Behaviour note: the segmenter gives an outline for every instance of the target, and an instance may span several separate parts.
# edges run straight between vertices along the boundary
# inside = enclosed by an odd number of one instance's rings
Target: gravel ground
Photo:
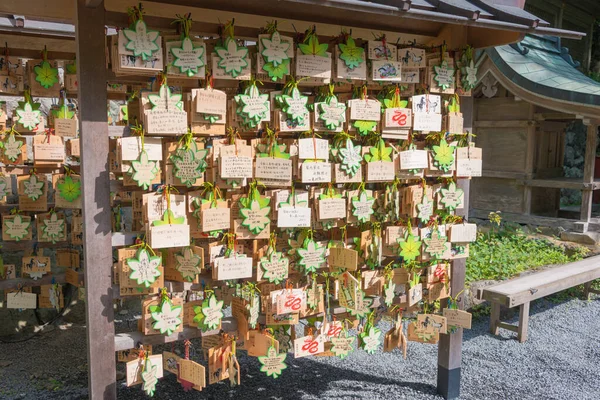
[[[574,299],[559,303],[543,299],[532,304],[529,340],[523,344],[517,343],[512,332],[502,331],[501,337],[493,337],[487,333],[488,317],[474,321],[473,329],[465,332],[463,347],[462,394],[461,399],[600,399],[600,297],[590,302]],[[336,358],[304,358],[296,360],[290,355],[287,360],[288,367],[278,379],[269,378],[260,372],[257,360],[240,355],[239,360],[242,370],[242,386],[233,388],[223,382],[210,386],[202,392],[185,393],[181,389],[174,376],[169,374],[159,382],[155,398],[164,399],[303,399],[442,399],[436,395],[437,346],[409,342],[408,360],[403,360],[398,351],[370,356],[361,350],[356,351],[343,361]],[[86,399],[85,329],[74,325],[65,331],[57,328],[25,342],[13,344],[0,344],[0,399]],[[119,399],[147,399],[139,386],[128,388],[121,381],[117,383]],[[382,324],[384,332],[389,327]]]

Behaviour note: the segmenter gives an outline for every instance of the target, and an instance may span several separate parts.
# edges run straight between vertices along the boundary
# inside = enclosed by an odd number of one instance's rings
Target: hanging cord
[[[176,23],[178,32],[182,38],[190,38],[190,32],[193,21],[191,18],[191,13],[182,15],[176,14],[177,19],[171,22],[172,25]]]

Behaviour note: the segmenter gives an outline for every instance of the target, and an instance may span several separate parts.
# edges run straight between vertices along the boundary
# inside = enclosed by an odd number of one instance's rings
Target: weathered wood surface
[[[116,334],[114,338],[114,345],[115,351],[120,351],[135,348],[142,344],[157,345],[190,339],[217,334],[221,331],[217,330],[208,331],[203,333],[200,329],[193,327],[185,327],[182,332],[176,332],[169,336],[161,335],[145,335],[139,331]],[[234,332],[237,328],[237,320],[233,317],[227,317],[222,320],[222,325],[221,330],[225,332]]]
[[[462,359],[462,349],[463,329],[459,328],[456,332],[452,334],[440,335],[440,340],[438,346],[438,365],[437,390],[445,399],[458,398],[460,394],[460,379]],[[453,261],[452,265],[450,281],[451,288],[449,289],[454,297],[464,289],[466,269],[466,258]],[[464,120],[464,129],[468,132],[473,132],[473,125],[474,105],[472,97],[463,97],[461,100],[462,111]],[[458,185],[464,192],[464,208],[457,210],[457,214],[467,218],[469,214],[470,200],[470,186],[472,181],[468,179],[458,179]],[[447,306],[447,299],[442,300],[442,307]],[[463,301],[459,302],[459,308],[462,308]]]
[[[594,174],[596,154],[598,129],[598,123],[594,121],[588,123],[587,130],[583,177],[583,181],[586,183],[594,183]],[[593,190],[587,189],[582,192],[582,198],[580,220],[584,222],[589,222],[591,217],[593,197]]]
[[[42,278],[35,280],[27,278],[19,278],[7,280],[0,280],[0,291],[10,289],[14,289],[19,287],[31,287],[36,286],[47,285],[55,283],[60,284],[64,284],[66,281],[65,277],[65,273],[60,273],[58,274],[45,274]],[[79,280],[83,282],[83,273],[79,273]]]
[[[557,177],[559,178],[541,179],[529,179],[517,180],[517,183],[525,186],[547,188],[558,188],[582,190],[595,190],[600,189],[600,180],[588,182],[583,181],[582,178],[575,178]]]
[[[587,282],[600,278],[600,256],[594,256],[558,267],[557,267],[509,280],[505,282],[481,289],[480,293],[480,298],[503,305],[507,307],[514,307]]]
[[[493,178],[516,179],[527,179],[527,174],[519,172],[495,171],[497,170],[482,169],[482,178]],[[481,178],[476,178],[479,179]]]
[[[96,8],[86,8],[86,0],[76,0],[76,30],[78,89],[80,116],[82,174],[84,254],[86,293],[86,304],[89,398],[94,399],[116,399],[116,363],[114,355],[114,317],[112,293],[112,258],[111,209],[109,191],[108,152],[109,154],[108,129],[106,121],[106,64],[104,48],[105,40],[104,7],[103,2]]]
[[[470,198],[472,208],[485,210],[496,211],[500,210],[504,213],[522,213],[523,209],[524,187],[513,180],[497,178],[477,178],[472,180],[471,187],[474,195]]]
[[[502,128],[499,127],[495,128],[477,128],[475,133],[477,136],[476,140],[477,146],[482,148],[483,165],[483,169],[490,170],[522,173],[526,172],[527,152],[527,136],[529,127]]]
[[[571,219],[529,215],[511,212],[502,212],[502,216],[503,220],[525,224],[550,227],[562,227],[568,230],[573,230],[577,228],[577,224],[579,221]],[[490,212],[498,210],[500,208],[493,207],[477,208],[473,207],[468,214],[473,218],[487,219]],[[600,228],[600,222],[596,223],[590,223],[590,228]]]

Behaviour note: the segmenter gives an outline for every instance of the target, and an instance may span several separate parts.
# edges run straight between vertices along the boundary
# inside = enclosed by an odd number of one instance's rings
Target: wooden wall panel
[[[471,183],[471,208],[476,209],[494,211],[499,211],[515,213],[519,213],[523,212],[523,208],[524,186],[516,184],[515,180],[496,178],[482,178],[473,179]]]
[[[519,172],[525,172],[527,151],[527,128],[477,128],[476,133],[476,145],[482,148],[483,156],[483,170]]]
[[[540,216],[557,217],[560,204],[560,189],[554,188],[545,188],[533,187],[532,189],[531,214]]]
[[[515,101],[513,97],[496,97],[494,98],[478,98],[476,101],[476,116],[475,121],[496,121],[519,120],[529,120],[529,104],[523,101]]]

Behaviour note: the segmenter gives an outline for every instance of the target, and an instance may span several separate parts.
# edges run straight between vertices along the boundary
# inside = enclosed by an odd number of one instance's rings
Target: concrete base
[[[437,385],[437,392],[447,400],[451,399],[455,399],[459,398],[460,392],[460,388],[461,368],[457,368],[449,370],[439,365],[438,364]]]
[[[587,232],[583,233],[579,232],[561,232],[561,240],[574,242],[577,243],[589,245],[596,245],[600,244],[600,232]]]

